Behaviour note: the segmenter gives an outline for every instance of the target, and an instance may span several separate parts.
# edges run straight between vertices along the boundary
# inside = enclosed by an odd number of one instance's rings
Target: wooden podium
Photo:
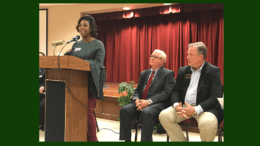
[[[87,117],[88,97],[88,73],[90,70],[90,66],[89,62],[73,56],[59,56],[59,63],[60,69],[58,69],[58,56],[39,56],[39,68],[46,68],[46,83],[45,87],[46,91],[45,104],[45,141],[87,141],[88,121]],[[66,86],[60,86],[59,88],[55,89],[61,82]],[[69,89],[72,92],[70,94]],[[84,104],[85,106],[81,105]]]

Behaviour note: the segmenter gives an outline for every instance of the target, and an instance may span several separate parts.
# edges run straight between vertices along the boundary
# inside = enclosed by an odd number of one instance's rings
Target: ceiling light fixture
[[[123,7],[123,10],[130,10],[130,7]]]

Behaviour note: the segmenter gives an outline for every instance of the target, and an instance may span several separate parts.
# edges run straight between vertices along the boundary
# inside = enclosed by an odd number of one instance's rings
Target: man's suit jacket
[[[156,104],[158,108],[162,110],[170,106],[170,97],[172,93],[175,82],[174,73],[172,70],[169,70],[163,67],[161,67],[158,71],[151,84],[147,93],[147,100],[150,99],[151,99],[153,103],[152,102],[153,105]],[[132,95],[132,100],[136,98],[139,99],[141,99],[144,88],[148,80],[151,73],[151,69],[149,69],[144,71],[143,71],[140,76],[139,82],[137,86],[137,87]]]
[[[196,105],[201,105],[202,109],[209,112],[213,113],[217,118],[219,123],[222,121],[223,117],[223,110],[222,110],[217,98],[222,97],[222,87],[220,77],[220,69],[217,67],[207,62],[206,61],[201,71],[201,75],[199,80],[197,92],[197,96]],[[171,103],[173,104],[176,102],[182,102],[184,105],[185,96],[190,83],[190,78],[188,78],[189,74],[192,74],[191,68],[190,66],[187,66],[179,68],[175,86],[171,97]]]

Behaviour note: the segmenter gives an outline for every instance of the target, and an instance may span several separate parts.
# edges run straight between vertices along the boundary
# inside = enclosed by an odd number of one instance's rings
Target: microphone
[[[66,42],[64,41],[66,40],[62,40],[58,41],[52,42],[52,46],[56,46],[61,45]]]
[[[80,40],[80,36],[78,35],[74,37],[72,39],[66,43],[67,44],[68,44],[74,41],[78,41],[79,38]]]

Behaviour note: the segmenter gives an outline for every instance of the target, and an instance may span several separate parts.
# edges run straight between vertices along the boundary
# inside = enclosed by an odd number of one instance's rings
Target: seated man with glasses
[[[161,57],[159,57],[152,55],[151,54],[150,58],[154,58],[155,59],[159,58],[160,59],[164,59]]]
[[[120,140],[131,141],[131,123],[133,119],[140,118],[140,123],[142,124],[141,129],[141,141],[152,141],[152,137],[154,122],[158,117],[159,113],[164,109],[170,106],[170,95],[172,94],[173,88],[175,83],[174,72],[163,67],[166,62],[166,55],[163,51],[156,49],[152,54],[150,58],[150,64],[151,68],[142,72],[140,76],[138,85],[134,92],[132,96],[132,103],[129,104],[122,107],[120,111]]]

